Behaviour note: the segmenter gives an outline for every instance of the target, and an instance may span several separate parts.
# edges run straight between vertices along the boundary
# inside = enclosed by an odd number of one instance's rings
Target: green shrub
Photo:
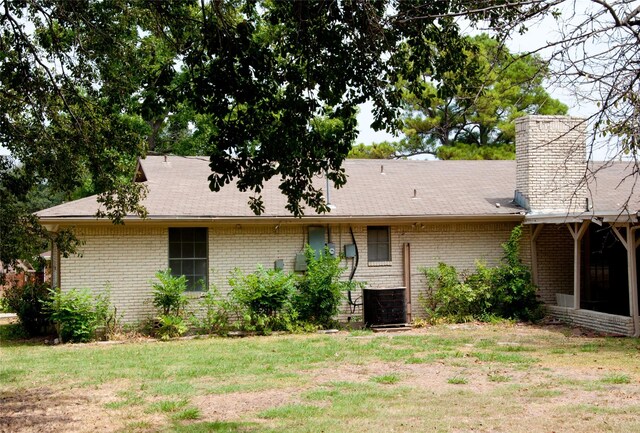
[[[172,275],[170,268],[156,272],[155,276],[158,281],[152,283],[153,294],[152,303],[159,311],[159,316],[153,319],[150,324],[148,331],[152,335],[165,339],[176,337],[184,334],[188,329],[187,323],[184,319],[184,309],[188,303],[188,299],[185,293],[187,286],[187,280],[185,275],[177,277]]]
[[[61,342],[84,342],[89,341],[95,337],[97,328],[104,323],[107,312],[110,310],[108,296],[103,295],[94,300],[88,289],[77,290],[75,289],[63,292],[59,289],[55,290],[51,289],[51,298],[43,303],[54,324]]]
[[[153,305],[160,310],[162,315],[172,315],[179,316],[182,312],[183,308],[187,305],[188,300],[184,292],[186,291],[186,276],[176,277],[172,275],[170,268],[163,271],[158,271],[155,275],[160,282],[152,283],[153,293]]]
[[[4,296],[0,296],[0,313],[8,313],[12,312],[12,311],[8,305]]]
[[[231,326],[231,319],[238,316],[236,309],[228,299],[223,299],[216,287],[212,287],[201,299],[200,304],[204,313],[199,317],[193,316],[193,323],[201,332],[221,334],[226,334]]]
[[[512,231],[509,241],[502,245],[504,252],[502,264],[491,269],[481,263],[477,263],[475,272],[459,274],[454,267],[439,262],[437,268],[421,269],[425,276],[427,287],[426,294],[422,295],[420,300],[430,320],[435,321],[444,318],[458,322],[472,320],[492,320],[496,318],[527,320],[538,320],[542,315],[540,303],[536,297],[536,290],[531,280],[530,270],[519,259],[519,246],[523,228],[519,226]]]
[[[188,328],[187,324],[184,319],[184,318],[178,315],[170,314],[161,314],[156,321],[156,325],[155,334],[163,340],[180,336],[187,332]]]
[[[313,250],[308,245],[305,250],[307,265],[307,271],[297,284],[298,291],[294,299],[294,304],[301,320],[310,323],[326,328],[335,326],[335,317],[339,311],[339,307],[346,291],[355,288],[358,284],[352,281],[339,280],[346,268],[340,266],[341,258],[331,256],[327,247],[317,259]]]
[[[17,314],[22,327],[29,336],[34,336],[41,335],[50,331],[51,321],[50,316],[44,307],[44,303],[50,299],[51,295],[49,284],[39,283],[28,283],[23,286],[11,285],[5,289],[3,302],[8,310]]]
[[[504,251],[503,264],[495,269],[492,276],[492,283],[494,287],[495,299],[495,313],[500,317],[524,320],[539,320],[543,314],[540,301],[536,298],[536,288],[533,284],[529,268],[523,264],[519,256],[519,248],[522,231],[522,226],[517,226],[512,232],[509,240],[502,245]]]
[[[427,284],[427,293],[421,297],[421,301],[429,317],[445,317],[457,322],[469,321],[482,316],[490,305],[490,289],[485,278],[484,272],[467,276],[463,274],[459,275],[455,267],[440,262],[437,268],[423,269]]]
[[[232,288],[230,295],[230,301],[240,307],[242,328],[246,330],[253,330],[267,333],[274,330],[292,330],[296,326],[297,315],[292,307],[291,300],[295,286],[295,276],[280,270],[265,270],[263,266],[259,265],[254,273],[244,275],[239,269],[235,270],[228,282]]]

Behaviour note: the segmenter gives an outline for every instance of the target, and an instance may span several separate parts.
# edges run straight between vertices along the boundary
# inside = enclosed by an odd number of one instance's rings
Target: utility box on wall
[[[307,269],[306,257],[304,253],[300,253],[295,256],[294,269],[294,271],[306,271]]]
[[[329,251],[329,254],[333,257],[335,257],[337,252],[336,249],[336,247],[334,243],[328,243],[326,245]]]
[[[347,244],[349,245],[344,245],[344,253],[346,258],[354,258],[356,255],[356,248],[355,244]]]

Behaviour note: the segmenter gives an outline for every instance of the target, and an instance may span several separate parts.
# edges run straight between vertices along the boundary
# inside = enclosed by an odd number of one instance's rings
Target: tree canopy
[[[405,89],[402,98],[405,110],[401,118],[404,137],[395,143],[382,143],[368,148],[360,146],[352,150],[351,156],[404,157],[430,153],[441,159],[511,159],[515,157],[515,119],[526,114],[566,114],[568,107],[549,95],[544,86],[544,80],[549,77],[548,64],[537,55],[521,55],[511,53],[500,41],[485,34],[466,38],[471,48],[467,50],[463,72],[468,76],[462,85],[451,85],[443,92],[427,73],[411,86],[417,90],[411,90],[403,83],[399,84]]]

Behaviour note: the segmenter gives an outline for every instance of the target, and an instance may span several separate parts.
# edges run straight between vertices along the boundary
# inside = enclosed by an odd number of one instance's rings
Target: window
[[[368,262],[386,262],[391,261],[390,244],[390,231],[388,226],[368,226],[367,232]]]
[[[207,233],[207,228],[169,228],[169,265],[172,275],[177,276],[185,275],[187,279],[187,290],[192,291],[207,290],[208,262]]]

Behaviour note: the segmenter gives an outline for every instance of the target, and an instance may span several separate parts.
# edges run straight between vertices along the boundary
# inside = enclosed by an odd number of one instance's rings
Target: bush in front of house
[[[522,263],[519,254],[520,241],[522,234],[522,225],[514,228],[508,241],[502,245],[504,253],[502,265],[497,267],[492,274],[492,282],[496,295],[495,310],[499,316],[524,320],[539,320],[543,315],[541,304],[536,295],[536,288],[532,281],[530,269]]]
[[[13,284],[6,288],[4,292],[4,306],[11,312],[15,312],[20,321],[20,325],[29,336],[35,336],[42,335],[50,331],[51,319],[49,314],[44,307],[44,303],[49,300],[51,296],[50,287],[47,283],[29,282],[21,286]]]
[[[327,247],[317,259],[314,250],[307,246],[305,250],[307,265],[307,271],[299,280],[297,284],[297,292],[294,297],[293,303],[301,320],[325,328],[333,327],[336,323],[336,317],[345,292],[355,288],[360,285],[356,282],[342,280],[341,278],[346,268],[341,266],[341,257],[332,257]]]
[[[246,330],[256,331],[266,333],[279,330],[292,331],[297,323],[297,314],[292,304],[292,298],[296,285],[296,279],[294,275],[280,270],[266,270],[263,266],[259,265],[254,273],[244,274],[237,268],[228,282],[232,288],[229,296],[232,303],[241,307],[241,327]]]
[[[74,289],[64,292],[59,289],[50,289],[50,298],[43,302],[44,307],[55,326],[60,342],[86,342],[96,338],[98,328],[107,328],[116,318],[112,311],[108,293],[100,294],[93,297],[89,289]]]
[[[541,303],[536,296],[536,290],[531,278],[531,274],[527,266],[523,264],[519,256],[519,246],[523,227],[517,226],[512,232],[508,241],[502,245],[504,253],[502,263],[496,267],[490,268],[481,263],[477,263],[475,271],[467,273],[460,273],[452,266],[440,262],[436,268],[421,268],[426,280],[427,290],[419,299],[425,309],[428,319],[432,321],[445,320],[460,322],[475,320],[489,320],[495,317],[531,321],[539,320],[542,315]]]
[[[187,280],[184,275],[177,277],[172,275],[170,268],[156,272],[155,276],[158,281],[152,283],[152,305],[158,309],[160,314],[154,321],[152,325],[151,333],[157,335],[162,339],[166,339],[183,335],[189,329],[184,318],[184,309],[188,303],[188,299],[185,293],[187,288]]]
[[[459,274],[456,268],[441,262],[436,268],[423,269],[427,285],[427,293],[421,296],[420,300],[429,318],[447,318],[451,321],[458,322],[470,321],[486,316],[491,310],[491,277],[487,273],[488,269],[481,264],[477,264],[477,272],[468,275]]]

